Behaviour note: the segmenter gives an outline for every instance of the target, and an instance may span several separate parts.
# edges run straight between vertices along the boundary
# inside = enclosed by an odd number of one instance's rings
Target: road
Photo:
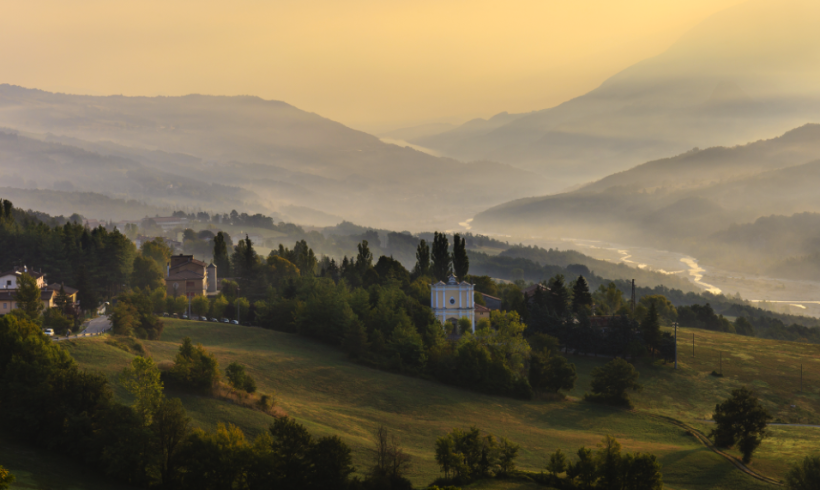
[[[105,332],[111,328],[111,323],[107,316],[100,316],[100,317],[90,320],[87,327],[84,331],[86,333],[93,333],[93,334]]]

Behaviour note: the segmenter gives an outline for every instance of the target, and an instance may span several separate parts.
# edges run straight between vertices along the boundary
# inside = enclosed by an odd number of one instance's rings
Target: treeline
[[[15,266],[25,266],[30,269],[45,272],[49,283],[64,283],[79,290],[78,298],[83,309],[96,307],[100,299],[115,295],[129,285],[136,251],[135,245],[117,231],[110,232],[103,228],[88,230],[78,223],[68,221],[61,226],[57,225],[52,226],[29,214],[14,208],[9,201],[3,201],[4,213],[0,221],[0,269],[8,270]]]
[[[215,431],[194,430],[180,399],[166,398],[160,371],[150,358],[136,357],[120,376],[120,382],[134,397],[133,406],[115,402],[107,379],[102,375],[81,371],[68,353],[41,333],[37,325],[13,315],[0,317],[0,404],[3,414],[0,425],[7,434],[74,459],[80,464],[128,484],[144,487],[205,490],[278,488],[288,490],[360,489],[364,490],[411,489],[408,481],[390,470],[391,457],[400,457],[403,470],[408,459],[387,440],[382,464],[375,463],[363,480],[354,476],[350,448],[337,436],[314,437],[301,425],[287,417],[275,419],[267,430],[251,442],[237,427],[220,425]],[[10,483],[7,473],[0,468],[0,484]],[[177,361],[191,353],[184,344]],[[390,487],[390,477],[400,484]]]
[[[594,489],[645,490],[661,490],[663,486],[661,465],[653,454],[622,453],[620,444],[609,434],[604,438],[597,451],[584,447],[577,450],[575,462],[559,449],[547,457],[546,473],[531,473],[517,470],[515,461],[520,447],[505,438],[498,439],[491,434],[484,435],[476,426],[466,429],[455,429],[436,440],[435,447],[436,460],[445,477],[435,481],[437,485],[466,485],[480,480],[513,478],[537,483],[557,489]]]

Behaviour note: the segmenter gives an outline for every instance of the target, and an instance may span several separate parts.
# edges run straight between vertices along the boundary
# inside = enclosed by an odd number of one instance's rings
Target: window
[[[8,304],[7,303],[3,303],[3,309],[7,309],[8,308]]]
[[[194,287],[195,283],[192,281],[187,281],[186,283],[186,287]]]
[[[451,297],[449,302],[450,302],[451,305],[454,305],[455,303],[455,298],[453,297]]]

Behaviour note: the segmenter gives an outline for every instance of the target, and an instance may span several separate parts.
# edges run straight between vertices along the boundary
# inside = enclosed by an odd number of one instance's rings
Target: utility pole
[[[634,278],[631,282],[631,301],[632,317],[634,318],[635,309],[636,303],[636,294],[635,281]]]
[[[693,359],[695,356],[695,335],[693,332],[692,337],[692,345]]]
[[[678,351],[677,340],[677,330],[678,324],[679,323],[675,322],[673,324],[674,328],[675,336],[674,334],[675,340],[675,362],[674,369],[677,370]]]
[[[802,394],[803,390],[803,366],[801,363],[801,367],[800,384],[800,391]]]
[[[722,377],[722,351],[720,351],[719,356],[719,364],[720,374]]]

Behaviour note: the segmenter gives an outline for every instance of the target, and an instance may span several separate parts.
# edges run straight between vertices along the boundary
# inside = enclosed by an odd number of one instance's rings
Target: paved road
[[[107,331],[111,328],[111,323],[107,316],[100,316],[100,317],[90,320],[88,326],[84,332],[87,333],[99,333]]]

